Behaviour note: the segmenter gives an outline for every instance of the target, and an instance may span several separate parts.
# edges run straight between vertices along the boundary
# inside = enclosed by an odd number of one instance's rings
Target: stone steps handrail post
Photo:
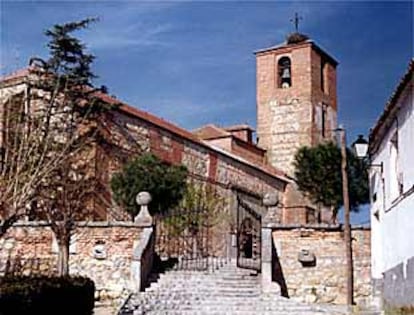
[[[281,291],[280,287],[276,282],[272,282],[272,272],[273,268],[272,253],[273,242],[272,237],[272,223],[279,223],[281,218],[280,217],[279,198],[277,193],[265,193],[263,200],[263,205],[267,207],[267,212],[265,216],[262,220],[262,230],[261,232],[262,240],[261,275],[261,279],[262,291],[265,293],[271,293],[281,295]]]
[[[136,199],[137,204],[140,206],[140,210],[138,214],[134,219],[134,222],[140,225],[145,226],[152,226],[153,220],[148,210],[148,205],[151,201],[152,199],[151,194],[145,191],[141,191],[143,192],[138,193]]]
[[[151,195],[147,192],[144,191],[137,194],[136,201],[140,208],[138,215],[134,219],[134,224],[135,224],[143,229],[137,245],[134,249],[132,258],[131,271],[133,286],[133,290],[136,292],[142,291],[146,285],[147,279],[151,271],[153,262],[154,252],[154,240],[153,219],[148,210],[148,205],[151,201]]]

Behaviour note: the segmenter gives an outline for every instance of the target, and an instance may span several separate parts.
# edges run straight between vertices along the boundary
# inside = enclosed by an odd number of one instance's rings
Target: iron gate
[[[249,202],[239,194],[237,194],[237,266],[241,268],[251,269],[259,271],[261,270],[261,213],[255,208],[261,207],[261,200],[255,204]]]
[[[227,251],[227,242],[223,241],[224,232],[218,229],[212,218],[212,211],[193,209],[174,209],[165,214],[156,217],[156,227],[155,250],[162,260],[172,260],[175,269],[192,270],[200,270],[215,269],[218,264],[222,264],[226,258],[225,254]]]

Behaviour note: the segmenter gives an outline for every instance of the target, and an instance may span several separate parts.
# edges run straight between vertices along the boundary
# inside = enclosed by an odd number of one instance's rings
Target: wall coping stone
[[[316,230],[329,231],[338,231],[343,230],[344,227],[343,224],[334,224],[336,225],[325,224],[283,224],[271,222],[266,222],[263,226],[263,228],[270,228],[276,230],[283,230],[306,229]],[[351,228],[353,230],[371,230],[371,226],[361,225],[352,225]]]
[[[99,227],[104,228],[121,227],[140,228],[144,228],[149,226],[146,224],[141,224],[136,222],[124,221],[80,221],[76,223],[76,227]],[[11,229],[14,227],[50,227],[50,223],[46,221],[18,221],[9,228]]]

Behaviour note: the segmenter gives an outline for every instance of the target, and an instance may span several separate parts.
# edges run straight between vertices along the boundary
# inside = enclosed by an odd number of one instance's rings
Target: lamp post
[[[358,137],[356,141],[352,144],[356,156],[360,159],[362,159],[366,157],[368,152],[368,141],[364,139],[363,135],[358,135]]]
[[[358,135],[358,139],[354,142],[352,146],[356,156],[360,159],[368,159],[368,167],[370,168],[375,167],[379,167],[382,175],[383,172],[383,162],[382,162],[378,164],[372,164],[368,155],[369,144],[367,140],[365,139],[364,139],[363,135]]]
[[[336,130],[340,136],[341,161],[342,183],[343,202],[344,208],[344,238],[345,242],[346,264],[346,273],[347,283],[346,287],[347,291],[347,305],[353,305],[353,273],[352,250],[352,241],[350,221],[350,208],[349,197],[348,184],[347,163],[346,140],[346,133],[344,128],[340,127]]]

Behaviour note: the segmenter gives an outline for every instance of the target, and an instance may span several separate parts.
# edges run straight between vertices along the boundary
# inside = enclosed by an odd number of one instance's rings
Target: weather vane
[[[296,31],[297,32],[298,32],[299,22],[299,21],[303,19],[301,16],[300,17],[296,11],[294,18],[290,19],[290,22],[294,23]]]

